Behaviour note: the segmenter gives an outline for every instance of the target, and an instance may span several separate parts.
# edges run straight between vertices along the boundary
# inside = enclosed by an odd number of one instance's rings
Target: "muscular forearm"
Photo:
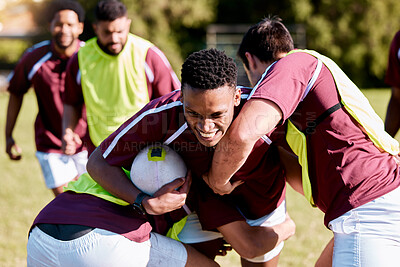
[[[216,149],[213,159],[212,166],[209,173],[210,179],[216,186],[220,186],[228,183],[233,174],[243,165],[251,151],[253,144],[247,140],[241,140],[235,136],[235,129],[232,129],[223,140],[221,140]]]
[[[120,167],[112,166],[107,163],[103,157],[99,148],[97,148],[91,155],[88,161],[87,166],[87,170],[91,177],[98,183],[106,190],[110,193],[125,201],[129,203],[133,203],[140,192],[137,188],[133,186],[132,182],[128,179],[127,179],[126,175]]]
[[[273,103],[269,101],[255,99],[247,102],[244,106],[239,115],[234,121],[226,134],[221,140],[217,146],[213,159],[212,166],[208,175],[208,183],[216,192],[221,193],[214,189],[219,187],[221,188],[228,183],[232,175],[243,165],[257,140],[262,136],[272,130],[282,118],[280,109]]]

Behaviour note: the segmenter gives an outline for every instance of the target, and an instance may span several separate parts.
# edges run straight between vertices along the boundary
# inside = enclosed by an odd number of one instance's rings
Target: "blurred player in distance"
[[[24,95],[32,85],[34,89],[38,104],[39,110],[35,123],[35,131],[36,155],[40,163],[47,187],[52,190],[55,195],[61,193],[64,185],[75,178],[84,171],[87,160],[87,152],[81,142],[77,142],[76,150],[68,156],[63,153],[61,148],[62,128],[61,124],[63,111],[62,97],[65,92],[65,74],[67,62],[72,55],[77,52],[83,43],[77,38],[83,31],[84,10],[78,2],[70,0],[65,1],[59,0],[50,3],[45,13],[49,18],[49,28],[52,36],[51,40],[41,42],[28,49],[22,57],[11,75],[8,90],[10,94],[8,105],[6,125],[6,152],[12,161],[21,159],[22,150],[15,142],[12,134],[21,108]],[[86,129],[86,122],[82,119],[77,120],[74,134],[83,138]]]

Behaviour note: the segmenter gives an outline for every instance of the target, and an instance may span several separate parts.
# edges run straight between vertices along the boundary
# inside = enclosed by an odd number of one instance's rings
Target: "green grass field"
[[[14,133],[14,137],[17,143],[23,150],[23,157],[21,161],[17,162],[10,161],[5,153],[5,141],[4,134],[5,120],[8,98],[8,94],[0,91],[0,134],[0,168],[1,172],[0,189],[0,213],[3,217],[0,221],[0,266],[26,266],[26,245],[29,227],[37,214],[53,197],[52,193],[45,187],[40,168],[34,154],[35,152],[33,126],[37,110],[37,106],[34,93],[30,91],[25,97],[22,109]],[[313,266],[321,251],[332,235],[323,225],[323,214],[317,209],[311,207],[304,198],[289,188],[287,199],[288,212],[296,223],[297,227],[296,235],[287,241],[280,259],[280,266]],[[387,104],[391,93],[388,89],[369,89],[364,92],[377,112],[381,117],[385,116]],[[222,266],[241,266],[237,253],[231,252],[227,256],[216,258]]]

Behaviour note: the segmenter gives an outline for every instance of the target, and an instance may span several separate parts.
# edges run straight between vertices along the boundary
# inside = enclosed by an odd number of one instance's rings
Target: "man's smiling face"
[[[184,114],[189,126],[196,136],[199,142],[205,146],[210,147],[217,145],[226,132],[232,122],[234,113],[234,107],[240,104],[241,91],[238,89],[230,87],[226,85],[215,89],[196,89],[186,85],[182,91],[182,100],[184,108]]]

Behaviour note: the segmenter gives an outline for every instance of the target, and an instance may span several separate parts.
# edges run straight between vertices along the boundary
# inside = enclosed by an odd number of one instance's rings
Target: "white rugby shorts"
[[[27,246],[27,267],[84,266],[94,266],[99,267],[104,266],[116,266],[123,267],[127,266],[142,267],[148,266],[151,267],[184,267],[187,260],[187,252],[183,244],[177,241],[155,233],[150,233],[150,239],[140,243],[132,241],[121,235],[105,230],[96,228],[92,231],[76,239],[69,241],[60,241],[46,234],[37,227],[35,227],[30,234]]]
[[[67,183],[73,179],[77,176],[79,176],[86,171],[86,165],[88,158],[88,151],[83,151],[73,155],[68,155],[56,153],[49,153],[37,151],[36,156],[40,164],[45,181],[46,186],[50,189],[56,188],[61,186]]]

